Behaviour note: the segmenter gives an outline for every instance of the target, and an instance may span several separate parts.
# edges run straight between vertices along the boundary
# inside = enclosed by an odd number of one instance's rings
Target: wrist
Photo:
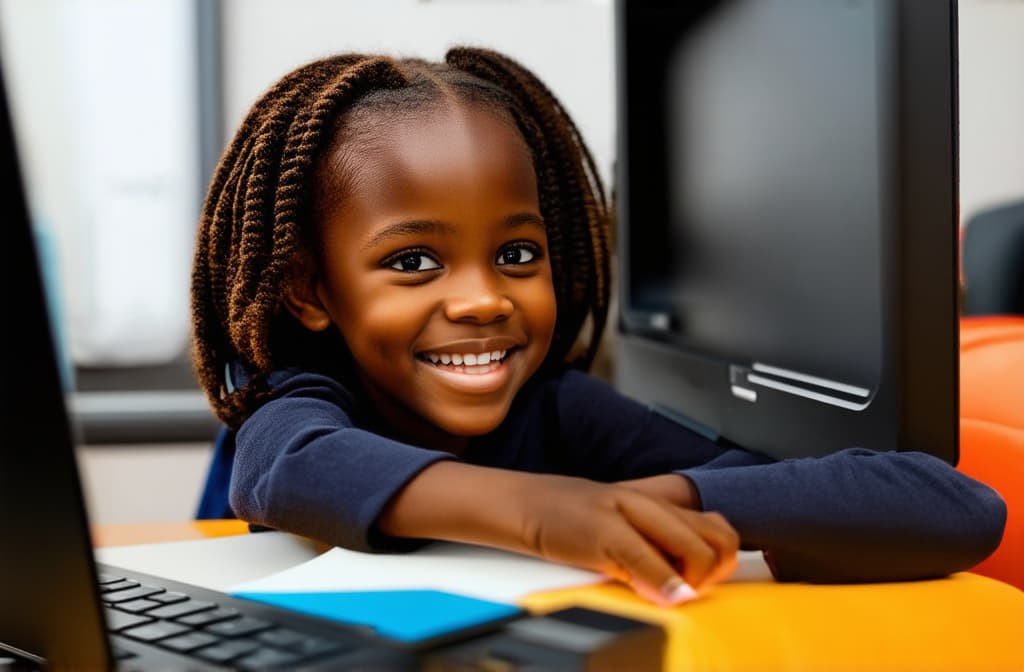
[[[699,493],[690,478],[678,472],[671,473],[619,482],[619,485],[665,500],[678,507],[701,511],[701,505]]]
[[[676,472],[671,475],[677,476],[681,482],[680,489],[680,497],[683,502],[682,506],[693,510],[702,511],[703,507],[699,491],[693,481],[687,475]]]

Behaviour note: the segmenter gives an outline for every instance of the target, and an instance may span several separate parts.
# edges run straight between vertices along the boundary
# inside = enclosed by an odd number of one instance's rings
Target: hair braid
[[[404,79],[391,60],[347,55],[311,64],[288,75],[256,103],[223,157],[211,185],[200,223],[193,275],[194,356],[199,380],[220,420],[236,427],[268,391],[265,379],[275,365],[269,331],[278,307],[286,271],[305,241],[303,220],[308,216],[311,173],[316,158],[332,140],[323,132],[342,108],[371,89],[398,86]],[[253,375],[244,389],[230,391],[225,388],[223,367],[235,357],[242,358]]]

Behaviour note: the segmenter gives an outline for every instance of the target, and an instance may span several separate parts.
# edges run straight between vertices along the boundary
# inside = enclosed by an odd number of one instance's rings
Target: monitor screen
[[[855,445],[882,450],[924,450],[955,463],[957,451],[955,5],[931,0],[729,0],[677,3],[664,0],[629,0],[618,5],[620,159],[616,186],[619,214],[621,310],[617,381],[621,388],[701,431],[780,457],[824,454]]]

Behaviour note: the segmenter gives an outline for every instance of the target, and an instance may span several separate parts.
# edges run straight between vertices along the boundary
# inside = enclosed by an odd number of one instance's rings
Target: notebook
[[[429,596],[441,625],[395,637],[365,624],[314,617],[307,613],[331,613],[332,605],[302,613],[271,604],[275,598],[257,602],[159,577],[95,563],[66,409],[3,84],[0,78],[0,162],[3,172],[3,261],[6,308],[3,326],[6,359],[0,369],[0,526],[0,669],[39,669],[204,669],[477,669],[476,664],[504,665],[503,669],[594,669],[602,654],[622,655],[622,646],[639,647],[635,660],[641,668],[658,668],[665,636],[656,626],[577,608],[543,616],[530,616],[516,606],[461,596]],[[347,613],[402,612],[404,606],[381,593],[334,598],[364,601],[343,605]],[[460,613],[463,619],[443,625],[445,613]]]

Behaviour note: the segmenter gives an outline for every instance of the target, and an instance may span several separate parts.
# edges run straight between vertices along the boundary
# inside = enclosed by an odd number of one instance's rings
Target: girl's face
[[[342,172],[331,183],[345,185],[335,205],[322,208],[322,269],[312,282],[313,306],[294,311],[309,328],[326,328],[329,319],[340,330],[356,362],[358,373],[377,411],[403,435],[427,444],[457,451],[464,438],[493,431],[504,418],[517,392],[540,366],[552,341],[556,310],[546,234],[540,212],[535,173],[528,148],[512,122],[490,111],[454,106],[388,122],[328,158],[328,167]]]

